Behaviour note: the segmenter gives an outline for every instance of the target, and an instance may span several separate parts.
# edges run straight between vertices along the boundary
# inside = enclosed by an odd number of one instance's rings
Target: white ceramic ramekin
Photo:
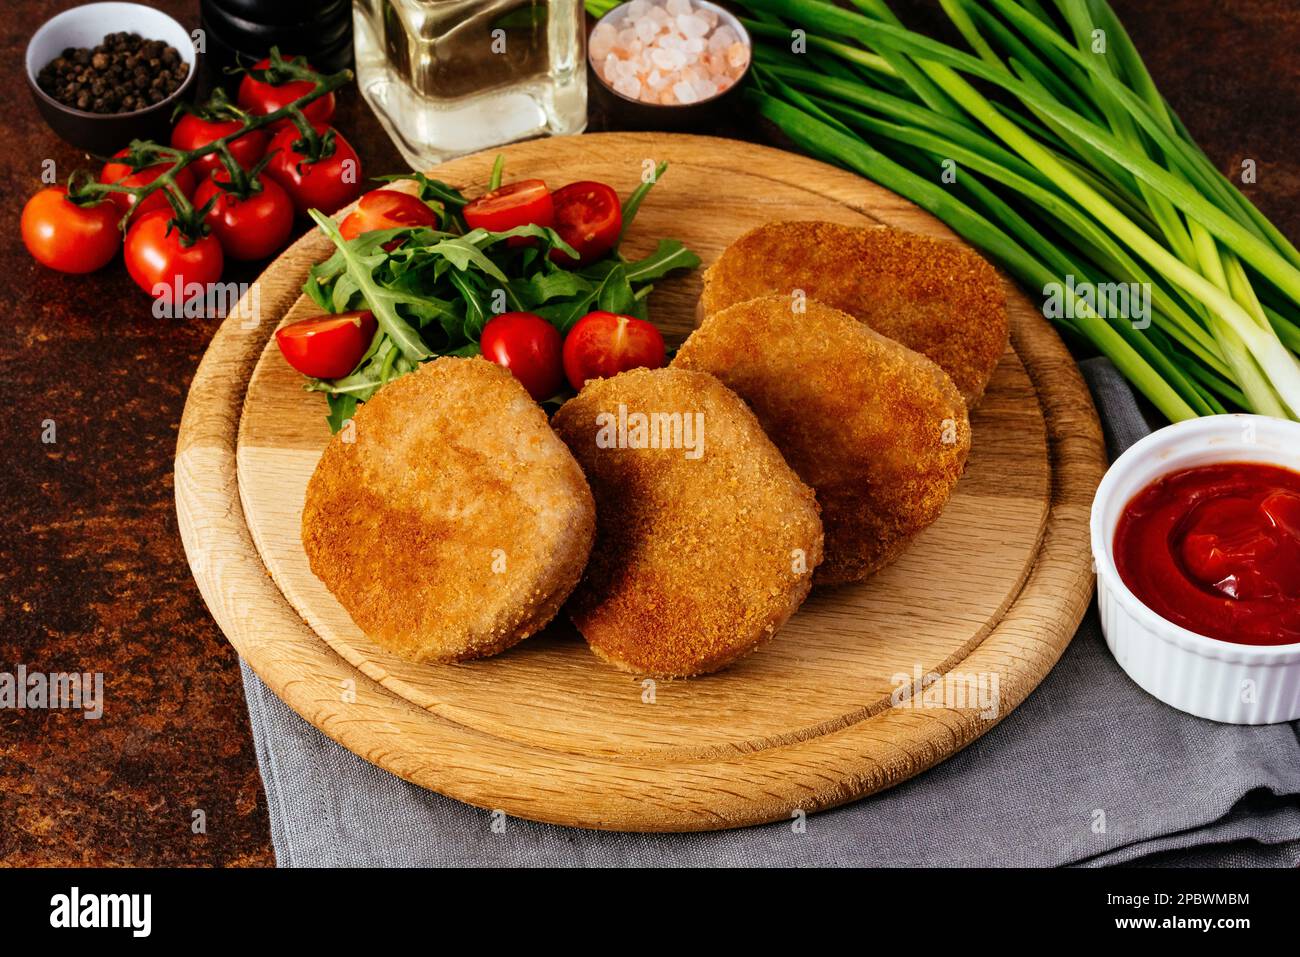
[[[1300,423],[1253,415],[1219,415],[1182,422],[1157,431],[1131,446],[1111,467],[1098,487],[1092,508],[1090,528],[1102,629],[1109,647],[1119,664],[1137,684],[1164,702],[1199,717],[1235,724],[1266,724],[1300,719],[1300,643],[1276,646],[1258,646],[1230,643],[1197,634],[1165,619],[1138,600],[1120,578],[1113,556],[1113,541],[1118,520],[1131,498],[1160,476],[1183,469],[1215,463],[1242,461],[1277,465],[1300,471]]]

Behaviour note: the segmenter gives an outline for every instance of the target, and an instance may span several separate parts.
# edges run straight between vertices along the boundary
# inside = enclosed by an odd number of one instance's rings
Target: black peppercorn
[[[160,40],[145,40],[135,33],[118,32],[105,35],[101,44],[92,48],[67,48],[38,71],[37,84],[47,94],[66,105],[98,113],[126,112],[161,102],[178,89],[189,74],[189,64],[184,61],[177,49]]]

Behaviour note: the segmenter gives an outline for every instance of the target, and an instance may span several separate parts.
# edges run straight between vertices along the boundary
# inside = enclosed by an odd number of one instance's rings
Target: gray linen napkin
[[[279,866],[555,865],[560,866],[908,866],[1101,865],[1137,862],[1154,866],[1298,866],[1300,856],[1300,723],[1248,728],[1219,724],[1180,713],[1149,696],[1123,674],[1103,644],[1094,608],[1055,669],[1025,702],[993,730],[938,767],[885,793],[809,818],[802,833],[783,823],[732,831],[685,835],[623,834],[570,829],[513,819],[494,833],[488,813],[418,788],[358,758],[317,731],[286,706],[241,662],[247,701],[269,808],[273,842]],[[1082,363],[1105,424],[1112,457],[1150,430],[1131,391],[1105,359]]]

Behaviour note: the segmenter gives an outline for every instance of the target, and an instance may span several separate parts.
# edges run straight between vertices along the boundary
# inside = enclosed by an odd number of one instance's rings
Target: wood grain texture
[[[299,294],[308,267],[328,255],[329,241],[313,232],[294,245],[257,281],[258,323],[234,315],[218,332],[194,380],[177,444],[176,493],[180,528],[201,592],[226,635],[267,684],[301,715],[351,750],[406,779],[476,805],[553,823],[630,830],[699,830],[771,821],[840,804],[904,780],[963,748],[1020,703],[1057,660],[1086,609],[1092,589],[1086,513],[1105,464],[1100,429],[1085,386],[1064,346],[1030,303],[1012,289],[1013,342],[972,422],[974,446],[967,474],[947,511],[898,562],[865,584],[817,591],[777,638],[738,666],[708,678],[658,683],[651,703],[640,680],[600,665],[568,626],[557,625],[497,658],[449,667],[414,666],[393,658],[365,638],[309,571],[298,538],[303,489],[328,436],[321,396],[307,394],[269,342],[275,325],[314,310]],[[904,200],[853,175],[775,150],[704,137],[604,134],[520,144],[507,149],[507,176],[604,180],[626,194],[648,161],[669,160],[671,169],[651,194],[627,240],[628,254],[646,253],[659,236],[679,236],[708,262],[745,229],[773,219],[827,219],[853,224],[882,223],[952,239],[945,227]],[[916,673],[998,677],[997,714],[970,707],[890,707],[898,676]],[[672,341],[689,333],[700,283],[698,274],[659,283],[651,299],[651,314]],[[483,154],[445,164],[436,175],[471,189],[486,180],[493,157]]]

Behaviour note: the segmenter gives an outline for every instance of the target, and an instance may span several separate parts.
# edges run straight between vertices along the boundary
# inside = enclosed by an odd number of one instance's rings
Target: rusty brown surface
[[[0,275],[6,308],[0,326],[0,389],[6,403],[0,522],[0,668],[104,672],[106,708],[99,722],[65,712],[0,710],[0,863],[11,865],[272,865],[265,804],[243,702],[236,657],[208,615],[190,575],[175,527],[171,472],[175,437],[188,384],[216,322],[158,320],[118,262],[90,277],[65,277],[39,267],[23,250],[16,225],[23,202],[39,185],[40,163],[53,158],[62,176],[87,160],[48,131],[26,94],[21,61],[34,26],[71,4],[12,0],[0,25],[0,84],[10,94],[0,152],[0,213],[8,227],[0,244]],[[1225,170],[1248,158],[1257,161],[1260,181],[1249,193],[1287,234],[1300,236],[1300,64],[1300,9],[1290,0],[1148,0],[1115,3],[1162,88],[1212,158]],[[401,170],[398,156],[352,90],[342,100],[337,124],[356,146],[369,173]],[[193,27],[197,21],[196,1],[155,3]],[[911,23],[926,23],[928,3],[898,4]],[[206,834],[191,832],[193,810],[206,812]],[[47,420],[54,423],[56,442],[42,443]],[[618,127],[617,118],[599,117],[592,128]],[[248,279],[255,269],[229,270],[227,278]]]

